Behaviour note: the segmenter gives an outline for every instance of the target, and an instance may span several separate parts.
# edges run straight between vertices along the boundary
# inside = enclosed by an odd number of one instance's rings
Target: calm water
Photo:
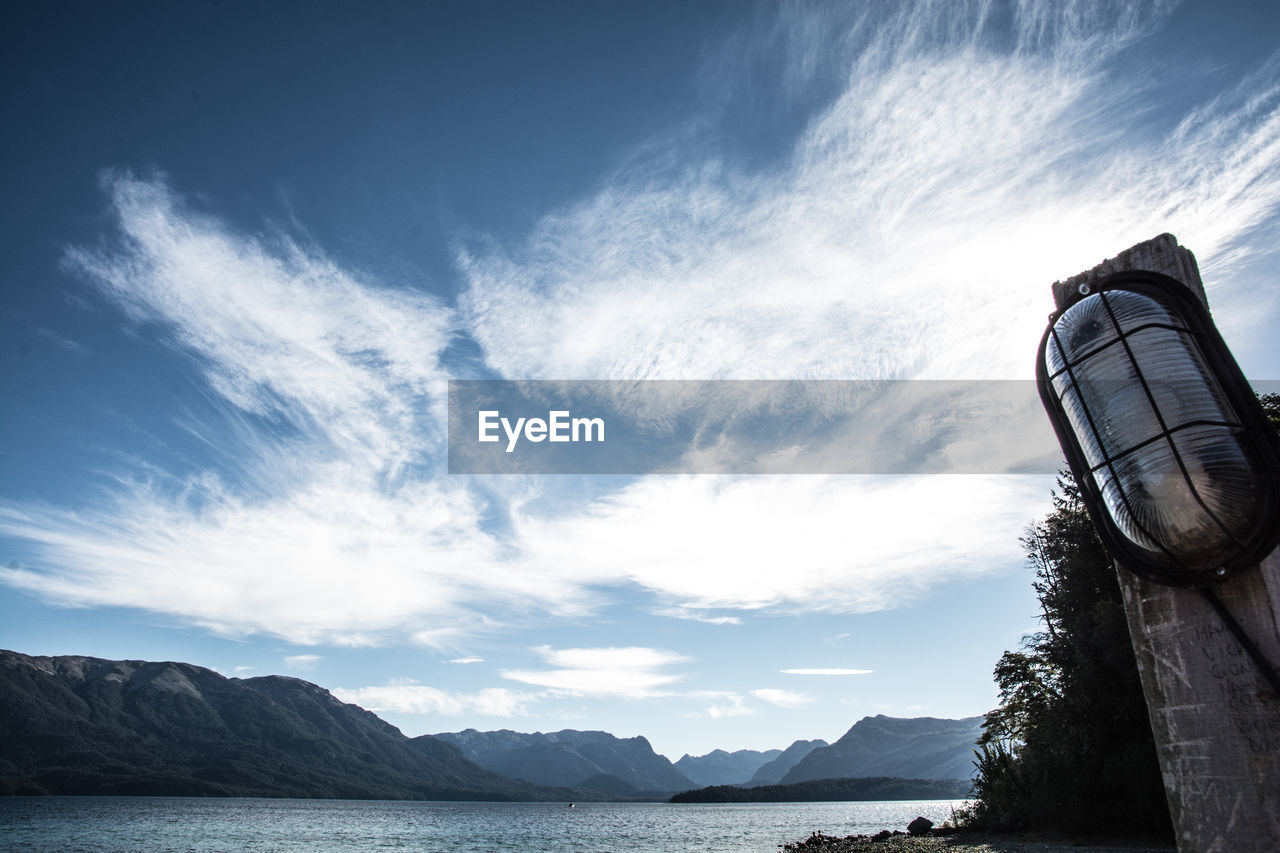
[[[781,843],[804,840],[814,830],[833,835],[873,833],[883,829],[901,829],[919,814],[941,823],[962,800],[848,803],[710,804],[534,804],[247,799],[43,797],[39,798],[0,798],[0,849],[30,851],[155,851],[331,853],[338,851],[413,851],[449,853],[606,853],[775,853]]]

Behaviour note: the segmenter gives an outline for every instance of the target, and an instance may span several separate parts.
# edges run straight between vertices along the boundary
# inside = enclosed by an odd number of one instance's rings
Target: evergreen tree
[[[1280,393],[1271,393],[1258,396],[1263,410],[1275,431],[1280,435]]]
[[[1024,639],[1022,650],[1005,652],[994,670],[1003,705],[988,714],[978,760],[977,797],[972,823],[990,829],[1052,829],[1081,833],[1114,833],[1169,837],[1171,828],[1152,736],[1114,568],[1097,537],[1070,473],[1061,473],[1052,513],[1029,528],[1022,541],[1035,575],[1034,588],[1041,603],[1043,630]]]
[[[986,716],[974,786],[977,799],[969,817],[971,827],[989,829],[1054,829],[1075,833],[1113,833],[1171,837],[1172,830],[1152,736],[1113,563],[1099,541],[1070,472],[1061,472],[1052,512],[1028,530],[1022,541],[1035,576],[1034,587],[1041,605],[1043,630],[1024,639],[1021,650],[1004,653],[994,671],[1003,704]],[[1280,436],[1280,393],[1259,396],[1263,411]]]

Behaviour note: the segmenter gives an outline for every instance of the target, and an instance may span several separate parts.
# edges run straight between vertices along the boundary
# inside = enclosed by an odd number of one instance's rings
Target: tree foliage
[[[1280,435],[1280,393],[1271,393],[1259,395],[1259,401],[1265,414],[1275,431]]]
[[[1040,602],[1043,630],[1024,638],[1021,650],[1005,652],[993,671],[1003,705],[987,714],[977,759],[976,798],[970,823],[989,829],[1049,829],[1069,832],[1169,836],[1171,827],[1152,736],[1114,568],[1097,537],[1070,473],[1062,472],[1050,515],[1028,529],[1022,541],[1035,577],[1033,585]]]
[[[1025,638],[1021,650],[1005,652],[993,671],[1003,704],[987,714],[976,760],[975,801],[968,824],[983,829],[1051,829],[1075,833],[1108,833],[1171,837],[1172,831],[1146,707],[1129,636],[1116,573],[1095,532],[1070,473],[1061,472],[1053,509],[1046,518],[1030,527],[1022,541],[1035,577],[1033,585],[1040,602],[1043,630]],[[1264,414],[1280,436],[1280,393],[1259,396]]]
[[[803,781],[796,783],[750,787],[730,785],[713,786],[679,793],[671,798],[671,803],[799,802],[864,801],[912,800],[923,799],[960,799],[968,793],[970,784],[968,779],[915,779],[892,777],[854,777]]]

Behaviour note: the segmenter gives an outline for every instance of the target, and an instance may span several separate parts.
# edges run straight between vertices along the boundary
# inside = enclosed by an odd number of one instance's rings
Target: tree
[[[1270,393],[1268,394],[1259,395],[1259,401],[1266,416],[1278,435],[1280,435],[1280,393]]]
[[[1097,537],[1070,473],[1062,472],[1050,515],[1029,527],[1022,541],[1035,576],[1033,586],[1040,601],[1043,630],[1025,638],[1021,650],[1004,653],[994,670],[1002,705],[987,715],[977,763],[976,800],[970,823],[988,829],[1048,829],[1082,833],[1108,833],[1171,837],[1172,830],[1149,722],[1114,567]]]
[[[987,714],[977,756],[976,800],[966,822],[976,829],[1052,829],[1076,833],[1116,833],[1172,837],[1172,828],[1115,569],[1096,534],[1070,472],[1060,472],[1052,513],[1028,529],[1022,541],[1035,576],[1033,586],[1041,603],[1043,630],[1024,638],[1021,650],[1005,652],[993,671],[1003,704]],[[1280,437],[1280,394],[1259,395],[1261,407]]]

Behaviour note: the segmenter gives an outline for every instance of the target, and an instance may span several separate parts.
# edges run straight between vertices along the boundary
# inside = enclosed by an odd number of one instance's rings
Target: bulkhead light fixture
[[[1038,389],[1088,509],[1107,551],[1129,570],[1158,582],[1179,586],[1204,586],[1262,560],[1280,540],[1280,449],[1261,407],[1202,304],[1180,282],[1155,272],[1120,272],[1092,285],[1081,285],[1079,299],[1052,316],[1040,346],[1037,368]]]

